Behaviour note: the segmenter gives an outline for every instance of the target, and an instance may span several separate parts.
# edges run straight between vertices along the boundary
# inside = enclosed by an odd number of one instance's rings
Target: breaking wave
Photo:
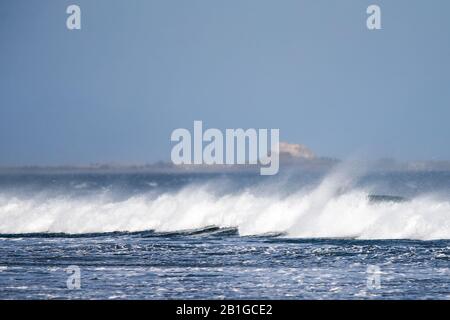
[[[271,186],[270,192],[265,192],[259,187],[248,187],[241,191],[224,191],[215,183],[191,184],[179,190],[167,190],[161,193],[144,192],[120,199],[116,199],[109,193],[100,193],[89,196],[76,197],[66,194],[52,194],[38,193],[23,195],[12,195],[5,192],[0,193],[0,234],[53,233],[78,234],[116,232],[135,232],[149,230],[157,232],[170,232],[205,228],[212,226],[223,228],[236,228],[241,236],[281,233],[288,237],[301,238],[407,239],[431,240],[436,239],[450,239],[450,201],[430,195],[419,196],[404,202],[387,201],[371,202],[369,196],[371,190],[352,187],[352,178],[342,172],[335,172],[327,177],[315,187],[306,187],[286,193],[282,191],[283,186]]]

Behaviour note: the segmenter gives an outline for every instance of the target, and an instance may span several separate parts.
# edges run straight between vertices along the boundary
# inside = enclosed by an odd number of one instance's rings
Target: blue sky
[[[320,155],[344,158],[355,153],[363,152],[375,158],[390,157],[407,160],[450,159],[450,89],[450,2],[446,0],[425,1],[303,0],[205,0],[97,1],[2,0],[0,4],[0,165],[119,163],[142,163],[169,159],[171,147],[170,134],[176,128],[192,128],[194,120],[202,120],[205,127],[226,128],[279,128],[281,141],[305,144]],[[366,7],[377,3],[382,9],[382,30],[370,31],[366,28]],[[71,4],[80,5],[82,13],[82,30],[69,31],[66,27],[66,7]]]

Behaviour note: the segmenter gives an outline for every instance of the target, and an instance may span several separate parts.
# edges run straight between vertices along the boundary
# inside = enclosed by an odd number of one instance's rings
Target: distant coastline
[[[16,166],[0,166],[0,174],[15,173],[103,173],[204,173],[213,173],[256,172],[260,167],[256,165],[175,165],[169,162],[164,162],[160,161],[155,163],[130,165],[128,164],[108,164],[104,163],[84,165],[60,165],[44,166],[38,165]],[[392,159],[381,159],[372,161],[360,161],[372,171],[409,171],[413,172],[428,171],[450,171],[450,161],[400,161]],[[281,157],[280,162],[280,170],[284,171],[288,170],[293,171],[326,171],[343,161],[341,159],[321,157],[310,159],[297,159],[289,157]]]

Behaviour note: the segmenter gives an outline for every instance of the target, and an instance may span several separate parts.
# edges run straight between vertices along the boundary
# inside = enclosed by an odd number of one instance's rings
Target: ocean
[[[348,167],[326,172],[285,172],[274,177],[265,177],[252,173],[70,173],[1,173],[0,180],[0,299],[450,299],[450,172],[354,172],[354,168]]]

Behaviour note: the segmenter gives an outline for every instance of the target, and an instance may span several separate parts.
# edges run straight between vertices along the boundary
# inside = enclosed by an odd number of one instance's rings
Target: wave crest
[[[66,195],[49,195],[17,196],[11,197],[5,194],[0,194],[0,234],[45,233],[64,233],[73,234],[114,232],[118,231],[133,232],[148,230],[160,232],[168,232],[204,228],[210,226],[225,228],[237,228],[240,235],[256,235],[272,233],[282,233],[289,237],[308,238],[405,239],[450,239],[450,202],[439,200],[431,196],[418,197],[406,202],[390,202],[372,203],[369,199],[369,190],[351,189],[343,190],[341,176],[332,175],[325,179],[318,187],[308,190],[302,190],[286,195],[281,192],[273,192],[269,195],[256,188],[249,188],[240,193],[232,192],[218,193],[213,184],[190,185],[178,191],[168,191],[162,194],[145,193],[118,200],[107,193],[89,197],[73,197]]]

